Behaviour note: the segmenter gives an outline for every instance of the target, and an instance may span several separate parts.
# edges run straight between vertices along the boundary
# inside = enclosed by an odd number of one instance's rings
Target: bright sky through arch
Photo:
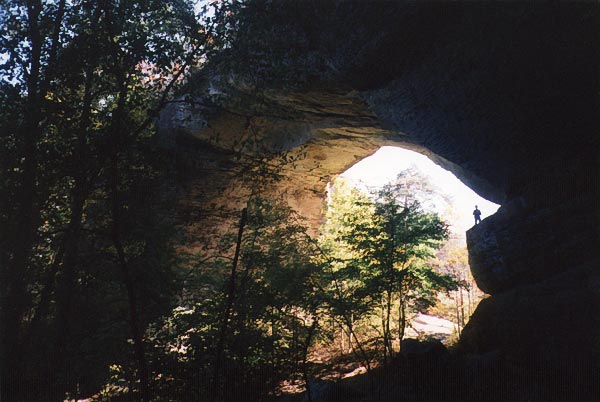
[[[214,7],[213,7],[209,5],[215,1],[207,0],[194,0],[194,12],[198,14],[199,13],[201,12],[203,7],[207,6],[206,13],[203,17],[213,17],[214,15]]]
[[[397,147],[386,146],[381,148],[374,154],[356,164],[339,176],[362,190],[368,190],[368,188],[378,188],[391,181],[402,171],[411,167],[419,171],[428,178],[438,192],[449,199],[453,214],[448,214],[448,205],[444,205],[440,202],[432,201],[432,208],[437,212],[451,225],[450,229],[455,233],[462,234],[474,225],[473,211],[476,204],[482,212],[482,219],[494,214],[500,206],[481,197],[463,183],[454,175],[433,162],[425,156],[416,152]]]

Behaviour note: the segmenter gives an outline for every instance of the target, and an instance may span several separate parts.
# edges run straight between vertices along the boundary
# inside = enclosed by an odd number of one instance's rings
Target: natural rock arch
[[[356,44],[360,51],[341,48],[342,56],[331,60],[344,66],[349,56],[343,52],[356,51],[357,57],[343,80],[296,91],[271,91],[265,94],[267,106],[259,114],[180,103],[171,107],[161,116],[162,137],[174,141],[197,165],[189,170],[188,189],[179,208],[182,222],[187,222],[191,231],[207,227],[188,223],[201,207],[216,200],[227,202],[238,189],[231,174],[235,165],[231,149],[249,126],[264,149],[293,151],[302,146],[306,155],[289,174],[292,180],[286,186],[289,202],[317,222],[327,181],[384,145],[398,145],[424,153],[437,163],[450,170],[480,194],[503,205],[499,212],[468,232],[470,262],[479,286],[493,296],[481,304],[460,340],[463,351],[481,354],[497,350],[520,364],[545,368],[576,382],[589,381],[600,358],[600,324],[596,313],[600,305],[598,235],[599,152],[597,111],[599,81],[597,56],[599,11],[597,5],[553,5],[537,6],[520,4],[507,7],[454,5],[433,14],[444,15],[442,24],[430,32],[407,17],[429,23],[430,6],[417,7],[416,14],[402,15],[404,5],[380,10],[383,23],[379,37]],[[410,44],[392,27],[405,21],[413,28]],[[367,24],[377,20],[377,9],[367,19],[365,32],[377,31]],[[398,21],[383,17],[389,12],[398,14]],[[414,52],[420,44],[426,51]],[[376,77],[363,75],[370,70]],[[407,61],[398,56],[407,53]]]
[[[267,113],[257,114],[219,110],[210,118],[204,107],[182,102],[170,107],[162,116],[163,141],[172,145],[178,141],[201,152],[191,157],[201,166],[203,180],[215,175],[210,181],[223,180],[227,174],[228,168],[216,168],[216,159],[234,169],[235,152],[255,154],[254,141],[259,141],[259,149],[269,152],[283,152],[299,157],[291,163],[281,165],[281,172],[285,179],[274,185],[273,192],[288,194],[286,200],[302,215],[309,219],[311,228],[316,229],[320,222],[327,183],[356,163],[374,153],[383,146],[397,146],[424,154],[437,164],[450,171],[477,191],[498,202],[503,202],[505,195],[485,180],[438,154],[417,143],[406,133],[384,129],[376,116],[358,93],[347,88],[331,89],[325,90],[278,94],[269,99],[271,108]],[[198,186],[205,190],[209,199],[214,203],[214,198],[208,195],[211,184]],[[248,136],[255,136],[252,142],[248,141]]]

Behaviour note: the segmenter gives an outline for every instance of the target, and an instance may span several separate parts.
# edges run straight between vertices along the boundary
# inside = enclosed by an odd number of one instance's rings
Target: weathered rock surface
[[[478,309],[463,331],[462,347],[479,354],[499,349],[509,351],[513,357],[538,356],[549,362],[560,356],[570,356],[571,360],[589,361],[590,354],[595,354],[596,362],[600,362],[600,350],[595,343],[599,334],[600,319],[597,313],[600,305],[599,273],[595,272],[595,266],[584,266],[532,285],[523,286],[483,300]],[[590,328],[590,331],[581,331],[582,328]],[[600,261],[595,261],[596,266]]]
[[[566,398],[570,400],[592,400],[600,395],[600,384],[597,379],[600,374],[600,320],[598,314],[600,307],[600,275],[597,268],[600,262],[597,260],[586,265],[552,277],[544,281],[510,290],[483,300],[463,331],[458,350],[465,353],[485,356],[492,354],[503,360],[502,373],[517,381],[520,375],[520,387],[528,387],[527,382],[533,382],[547,394],[546,398]],[[533,398],[540,398],[539,394]]]
[[[533,208],[518,199],[502,206],[497,213],[483,220],[481,224],[473,227],[467,233],[467,243],[469,251],[469,261],[473,274],[480,289],[489,294],[496,294],[520,286],[542,281],[557,273],[569,270],[597,256],[599,240],[597,226],[589,224],[594,220],[588,208],[589,204],[576,198],[550,207]]]

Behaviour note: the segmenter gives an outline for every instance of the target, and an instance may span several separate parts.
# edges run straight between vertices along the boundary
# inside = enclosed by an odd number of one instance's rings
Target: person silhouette
[[[481,223],[481,213],[476,204],[474,212],[473,213],[475,221],[475,225],[477,225],[479,223]]]

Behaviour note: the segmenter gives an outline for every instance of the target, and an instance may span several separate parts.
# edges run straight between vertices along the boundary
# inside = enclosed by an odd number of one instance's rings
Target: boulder
[[[445,346],[438,340],[434,339],[422,341],[410,338],[408,339],[404,339],[401,344],[401,355],[408,358],[417,359],[425,359],[436,360],[446,355],[448,352]]]

